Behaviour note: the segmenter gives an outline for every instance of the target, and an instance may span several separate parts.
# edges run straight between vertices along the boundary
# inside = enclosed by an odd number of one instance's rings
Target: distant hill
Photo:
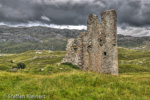
[[[24,52],[30,50],[49,50],[60,51],[65,50],[67,42],[68,39],[77,37],[80,33],[81,32],[86,31],[84,30],[74,30],[64,29],[60,29],[45,27],[38,26],[34,27],[16,27],[0,26],[0,53],[19,53]],[[128,36],[118,35],[118,45],[122,47],[131,48],[142,49],[140,48],[149,49],[150,45],[149,46],[150,37],[136,37]]]
[[[143,37],[139,37],[127,36],[129,35],[126,36],[118,34],[117,36],[118,42],[118,46],[121,47],[129,48],[136,49],[150,49],[150,37],[148,36]]]
[[[55,51],[65,50],[66,45],[68,38],[73,38],[79,35],[81,31],[85,31],[83,30],[77,30],[59,29],[52,28],[37,26],[39,27],[11,27],[1,26],[0,29],[0,52],[3,53],[17,53],[24,52],[28,50],[57,50]]]

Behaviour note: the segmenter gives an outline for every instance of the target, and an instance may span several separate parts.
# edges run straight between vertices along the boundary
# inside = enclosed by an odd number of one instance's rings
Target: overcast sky
[[[136,36],[150,36],[150,0],[0,0],[0,25],[10,25],[35,26],[37,25],[48,26],[59,28],[82,29],[86,28],[86,24],[87,16],[92,13],[97,14],[100,18],[100,14],[103,10],[114,9],[115,9],[117,13],[118,29],[118,33],[120,34]]]

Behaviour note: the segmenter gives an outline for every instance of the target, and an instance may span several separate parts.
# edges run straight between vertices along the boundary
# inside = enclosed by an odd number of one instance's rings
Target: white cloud
[[[42,18],[40,19],[47,21],[51,22],[49,21],[52,21],[47,17],[45,15],[40,17]]]
[[[148,36],[150,36],[150,27],[145,28],[147,27],[127,27],[124,29],[123,29],[119,27],[118,28],[117,30],[118,34],[127,35],[129,35],[137,37]]]
[[[39,22],[29,22],[26,24],[22,23],[22,24],[13,25],[9,25],[5,23],[1,22],[0,21],[0,25],[4,25],[12,27],[20,27],[18,26],[26,27],[39,26],[49,27],[53,28],[66,29],[75,29],[80,30],[85,29],[86,31],[87,27],[84,25],[63,25],[49,24],[43,24]]]
[[[91,4],[96,0],[42,0],[44,1],[40,3],[43,3],[47,5],[53,5],[57,6],[66,4],[70,3],[71,5],[80,4],[84,3],[82,4],[87,3],[91,3]],[[35,1],[36,0],[34,0],[34,1]]]
[[[79,30],[86,29],[88,28],[84,25],[59,25],[51,24],[50,27],[64,29],[78,29]]]

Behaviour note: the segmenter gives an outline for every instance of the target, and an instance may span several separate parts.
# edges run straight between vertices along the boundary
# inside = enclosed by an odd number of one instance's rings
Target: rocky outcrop
[[[68,42],[66,51],[66,55],[62,62],[69,62],[80,67],[83,70],[87,70],[95,72],[118,75],[118,60],[117,41],[117,33],[116,18],[117,16],[115,10],[106,10],[108,11],[103,11],[101,14],[101,24],[99,19],[97,15],[91,14],[89,15],[87,21],[87,30],[86,32],[82,32],[76,39],[69,39]]]

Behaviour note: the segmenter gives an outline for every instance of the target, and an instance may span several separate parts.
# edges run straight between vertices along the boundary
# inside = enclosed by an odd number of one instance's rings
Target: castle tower
[[[118,59],[117,40],[117,27],[116,22],[117,16],[115,10],[106,10],[101,13],[101,24],[99,19],[97,15],[91,14],[89,15],[87,21],[87,31],[82,33],[81,34],[77,39],[72,39],[68,40],[67,50],[65,58],[64,57],[63,62],[69,62],[78,66],[83,70],[85,70],[101,73],[109,74],[118,75]]]
[[[103,54],[102,55],[102,62],[101,69],[102,67],[101,73],[115,74],[116,76],[118,73],[118,56],[117,41],[117,15],[115,10],[106,10],[101,13],[101,21],[102,19],[101,25],[102,30],[101,34],[103,35],[103,41],[104,43],[102,47]]]

